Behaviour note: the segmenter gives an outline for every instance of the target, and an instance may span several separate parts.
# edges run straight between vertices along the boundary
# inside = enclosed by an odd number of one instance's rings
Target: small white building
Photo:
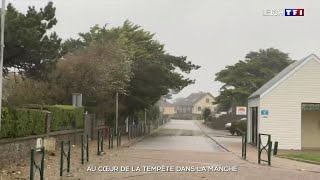
[[[248,106],[248,127],[247,131],[248,137],[248,142],[254,145],[258,145],[258,133],[270,134],[272,142],[278,141],[279,144],[278,149],[293,149],[297,150],[306,149],[320,149],[320,59],[315,55],[313,54],[299,61],[294,62],[255,92],[249,97]]]

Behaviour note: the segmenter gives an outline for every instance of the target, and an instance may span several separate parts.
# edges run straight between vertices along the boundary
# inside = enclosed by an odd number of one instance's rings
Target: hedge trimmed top
[[[76,107],[69,105],[54,105],[50,106],[44,105],[29,105],[31,104],[23,106],[23,108],[2,108],[2,115],[3,115],[1,123],[0,138],[8,138],[23,137],[33,135],[40,135],[46,133],[46,123],[47,115],[52,117],[50,127],[50,131],[54,131],[65,130],[84,127],[84,108],[80,107]]]

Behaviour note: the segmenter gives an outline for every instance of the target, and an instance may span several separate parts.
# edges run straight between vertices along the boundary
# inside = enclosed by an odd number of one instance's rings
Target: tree
[[[20,106],[24,104],[48,104],[52,103],[52,100],[51,91],[47,83],[39,81],[36,81],[32,79],[28,78],[22,78],[22,76],[11,73],[10,73],[4,81],[3,97],[4,105],[7,106]]]
[[[124,50],[129,54],[132,61],[131,69],[133,74],[128,89],[129,94],[120,96],[120,102],[124,107],[123,111],[125,116],[134,114],[134,112],[148,108],[155,104],[161,97],[168,94],[171,89],[178,90],[178,91],[191,84],[194,83],[194,80],[187,78],[174,70],[179,69],[184,73],[188,73],[199,68],[199,66],[193,64],[184,56],[174,56],[167,53],[164,49],[164,45],[155,40],[154,39],[154,34],[144,30],[139,26],[127,21],[120,27],[108,29],[105,27],[94,26],[88,33],[81,33],[79,39],[70,39],[64,43],[62,51],[71,53],[78,49],[82,49],[92,42],[99,43],[106,41],[115,42]]]
[[[277,49],[271,48],[263,50],[263,48],[257,52],[250,52],[245,56],[245,60],[241,60],[234,65],[228,66],[216,74],[216,81],[220,81],[224,84],[220,90],[220,95],[216,99],[216,103],[223,107],[228,108],[234,105],[245,105],[249,96],[263,85],[277,74],[291,63],[293,62],[288,56],[288,54],[282,52]]]
[[[211,113],[211,110],[209,108],[205,108],[202,113],[204,119],[206,122]]]
[[[61,40],[55,32],[47,33],[56,25],[57,21],[55,17],[55,9],[52,2],[49,2],[46,6],[38,11],[33,7],[29,7],[26,14],[19,12],[9,3],[7,7],[5,25],[5,34],[4,65],[4,72],[8,74],[8,68],[17,68],[21,73],[34,78],[39,79],[45,78],[47,73],[55,62],[56,59],[60,57],[60,48]]]
[[[55,70],[52,75],[53,80],[51,84],[57,86],[57,93],[61,89],[60,93],[57,98],[60,98],[60,103],[66,103],[70,102],[71,94],[76,92],[78,93],[82,93],[84,97],[84,102],[88,105],[96,105],[104,101],[106,97],[111,96],[115,92],[119,92],[126,95],[130,79],[132,75],[131,70],[131,62],[129,56],[119,48],[116,44],[108,43],[92,43],[90,46],[74,53],[66,55],[63,60],[59,60]]]

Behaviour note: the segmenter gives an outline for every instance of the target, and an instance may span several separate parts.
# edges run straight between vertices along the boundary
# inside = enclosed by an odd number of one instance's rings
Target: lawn
[[[320,154],[287,154],[285,155],[281,155],[280,157],[288,158],[291,159],[302,160],[315,162],[320,164]]]

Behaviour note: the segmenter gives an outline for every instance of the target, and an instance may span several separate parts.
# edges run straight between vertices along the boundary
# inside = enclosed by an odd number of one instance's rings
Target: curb
[[[289,168],[285,168],[278,166],[270,165],[272,166],[268,166],[270,167],[278,169],[283,169],[295,171],[311,172],[314,173],[320,173],[320,171],[306,170]],[[315,163],[311,163],[314,161],[310,161],[308,162],[304,160],[300,160],[299,158],[299,160],[292,158],[292,159],[284,157],[279,157],[279,154],[278,156],[274,156],[274,157],[287,159],[289,160],[293,160],[307,163],[313,164]],[[235,152],[227,150],[229,151],[227,152],[230,152],[234,154],[236,156],[243,160],[244,160],[249,163],[259,165],[258,163],[251,161],[247,159],[243,159],[242,157],[235,153]],[[217,144],[223,147],[224,147],[224,146],[220,144],[212,138],[209,135],[209,138],[214,140]],[[197,124],[202,131],[208,136],[206,132],[196,123],[194,124]],[[320,163],[319,163],[315,165],[320,165]],[[226,147],[225,149],[227,149]]]
[[[223,149],[228,152],[232,152],[229,150],[225,147],[210,136],[208,135],[206,131],[202,129],[200,125],[198,123],[194,122],[194,124],[196,124],[206,136],[212,140],[217,144]]]

